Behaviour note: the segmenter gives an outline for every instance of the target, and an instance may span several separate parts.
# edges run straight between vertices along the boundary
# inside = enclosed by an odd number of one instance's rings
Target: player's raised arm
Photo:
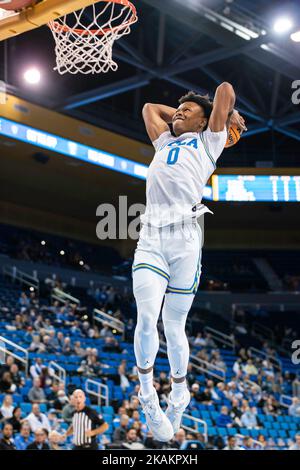
[[[158,104],[146,103],[143,108],[143,117],[148,135],[152,142],[156,140],[162,133],[169,130],[168,124],[172,122],[172,119],[177,109],[167,106]]]
[[[231,84],[227,82],[224,82],[217,87],[213,103],[213,109],[210,117],[208,126],[212,132],[220,132],[223,130],[228,119],[229,114],[232,113],[236,99],[234,90]]]

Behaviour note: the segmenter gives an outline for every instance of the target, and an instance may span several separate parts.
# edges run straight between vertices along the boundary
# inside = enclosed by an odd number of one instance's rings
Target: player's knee
[[[157,330],[156,321],[155,323],[154,317],[151,313],[151,312],[144,313],[140,314],[139,313],[137,322],[136,331],[145,335],[148,335],[155,334]]]
[[[169,320],[165,320],[164,323],[164,331],[167,342],[169,347],[174,347],[175,348],[183,346],[186,342],[187,341],[185,331],[185,322],[181,321],[180,322]]]

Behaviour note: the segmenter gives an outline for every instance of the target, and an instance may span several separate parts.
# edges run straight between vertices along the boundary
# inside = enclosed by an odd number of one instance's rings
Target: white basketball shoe
[[[167,442],[172,439],[174,434],[172,425],[162,410],[160,406],[158,396],[155,390],[154,393],[148,397],[144,397],[139,393],[138,397],[145,415],[147,424],[152,433],[155,440],[162,442]]]
[[[172,399],[172,392],[170,393],[167,410],[166,411],[166,415],[171,424],[173,428],[173,433],[175,434],[179,431],[181,424],[183,414],[190,402],[191,397],[188,389],[187,388],[184,392],[182,400],[179,402],[174,402]]]

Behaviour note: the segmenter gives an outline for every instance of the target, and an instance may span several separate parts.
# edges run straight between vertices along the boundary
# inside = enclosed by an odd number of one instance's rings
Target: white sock
[[[139,381],[140,379],[141,393],[144,398],[145,397],[151,395],[155,389],[154,390],[153,379],[153,368],[150,373],[143,374],[139,372],[138,371]]]
[[[186,381],[185,381],[178,383],[177,383],[173,381],[172,384],[172,401],[178,402],[182,400],[184,393],[187,388],[187,384]]]

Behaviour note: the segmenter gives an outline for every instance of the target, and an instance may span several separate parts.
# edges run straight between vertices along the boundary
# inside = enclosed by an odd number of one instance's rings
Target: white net
[[[69,73],[74,74],[91,74],[104,73],[117,70],[118,64],[113,60],[112,49],[115,41],[130,33],[131,25],[137,21],[136,11],[133,5],[128,0],[103,0],[91,6],[62,17],[57,20],[48,23],[56,43],[55,51],[56,55],[56,70],[61,74]]]

